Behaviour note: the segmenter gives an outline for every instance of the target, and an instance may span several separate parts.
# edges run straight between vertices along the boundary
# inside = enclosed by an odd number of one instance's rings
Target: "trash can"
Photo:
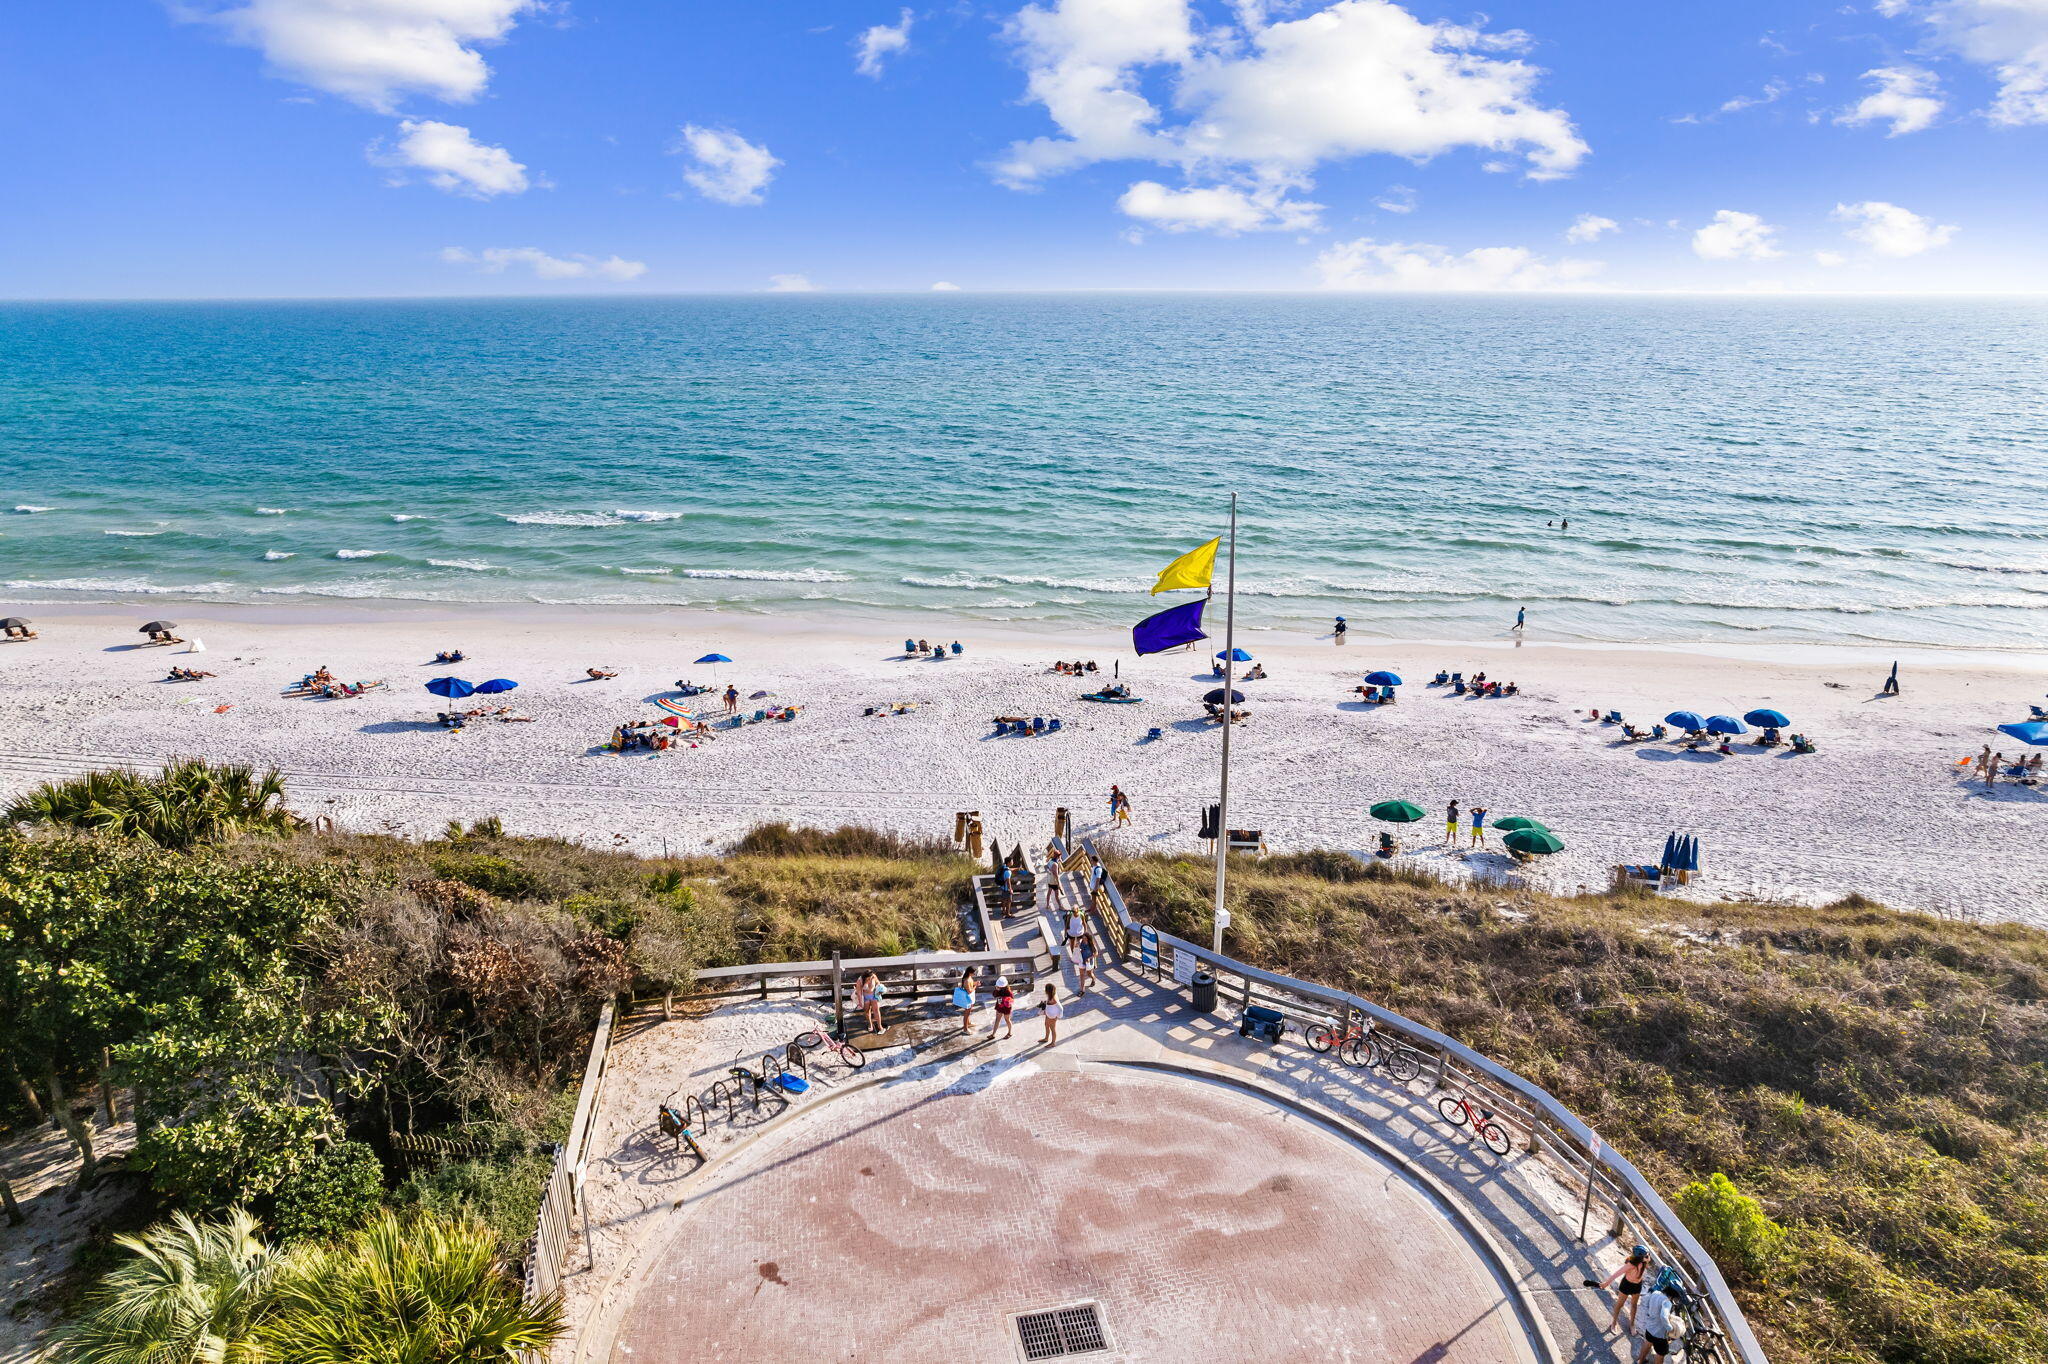
[[[1204,1014],[1214,1012],[1217,1006],[1217,996],[1216,979],[1213,973],[1206,970],[1197,970],[1191,978],[1191,1006],[1195,1012]]]

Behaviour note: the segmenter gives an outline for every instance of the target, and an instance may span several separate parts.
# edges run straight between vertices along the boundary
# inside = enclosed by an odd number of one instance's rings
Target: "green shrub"
[[[381,1205],[384,1190],[382,1165],[369,1147],[356,1141],[337,1142],[284,1180],[276,1192],[273,1225],[280,1239],[286,1242],[332,1239],[362,1226]]]
[[[1722,1265],[1735,1267],[1755,1277],[1762,1277],[1783,1252],[1789,1233],[1765,1214],[1759,1201],[1742,1193],[1726,1175],[1716,1171],[1705,1183],[1694,1181],[1681,1188],[1674,1203],[1681,1217]]]
[[[453,852],[437,855],[430,860],[433,870],[438,876],[461,883],[502,899],[513,900],[535,898],[539,892],[539,880],[532,871],[510,858],[498,854],[478,852]]]

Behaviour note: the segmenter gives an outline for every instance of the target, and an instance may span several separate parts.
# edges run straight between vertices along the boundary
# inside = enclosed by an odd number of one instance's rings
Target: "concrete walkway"
[[[1417,1362],[1625,1360],[1625,1342],[1603,1331],[1608,1301],[1578,1286],[1619,1261],[1605,1240],[1578,1244],[1579,1198],[1541,1161],[1520,1153],[1502,1159],[1439,1119],[1425,1080],[1402,1086],[1287,1043],[1272,1049],[1237,1037],[1234,1007],[1198,1016],[1177,987],[1103,960],[1100,986],[1077,998],[1071,968],[1059,977],[1069,1010],[1057,1047],[1042,1047],[1038,1012],[1019,1009],[1014,1040],[989,1040],[986,1006],[968,1037],[941,1019],[915,1044],[876,1053],[862,1072],[819,1066],[813,1091],[791,1104],[713,1116],[705,1168],[655,1138],[653,1107],[668,1091],[701,1092],[738,1055],[759,1055],[822,1018],[817,1005],[749,1002],[670,1022],[637,1018],[614,1046],[589,1174],[592,1244],[571,1247],[568,1297],[575,1333],[558,1360],[992,1359],[1016,1357],[1008,1314],[1098,1302],[1116,1360],[1168,1359],[1218,1345],[1239,1359]],[[998,929],[1010,948],[1042,947],[1036,916],[1019,915]]]

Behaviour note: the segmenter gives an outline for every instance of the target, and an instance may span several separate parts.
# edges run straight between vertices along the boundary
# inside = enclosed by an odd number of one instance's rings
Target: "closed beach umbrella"
[[[1202,699],[1206,702],[1214,704],[1222,704],[1226,695],[1226,688],[1216,688],[1206,693]],[[1231,704],[1242,704],[1246,699],[1245,694],[1233,689],[1227,692]]]
[[[1783,728],[1789,726],[1790,720],[1781,712],[1766,707],[1747,712],[1742,718],[1749,724],[1767,728]]]
[[[1565,848],[1562,840],[1548,830],[1534,829],[1521,829],[1508,834],[1505,840],[1506,846],[1516,852],[1533,855],[1550,855],[1561,851]]]
[[[1660,869],[1669,870],[1675,869],[1679,836],[1674,832],[1668,833],[1658,864]]]
[[[1387,822],[1400,823],[1407,823],[1419,821],[1425,817],[1425,812],[1419,807],[1403,800],[1390,800],[1380,802],[1371,806],[1369,812],[1373,818]]]
[[[1214,656],[1220,660],[1226,660],[1236,662],[1253,661],[1253,655],[1240,648],[1233,648],[1226,651],[1220,651]]]
[[[1512,832],[1520,830],[1534,830],[1548,832],[1547,826],[1531,817],[1523,816],[1512,816],[1495,823],[1495,829],[1504,832]]]
[[[174,631],[177,627],[175,623],[161,620],[155,620],[140,626],[138,632],[147,633],[169,632]]]
[[[1402,679],[1392,672],[1381,670],[1366,674],[1363,680],[1366,684],[1378,686],[1402,686]]]
[[[471,695],[478,689],[465,680],[454,677],[433,678],[425,684],[425,688],[436,695],[451,699],[461,699]]]
[[[497,694],[513,690],[519,685],[516,681],[501,678],[486,681],[476,685],[473,689],[476,694]]]
[[[1741,721],[1731,716],[1720,715],[1711,717],[1707,720],[1705,727],[1709,732],[1724,735],[1738,735],[1748,732],[1748,727]]]
[[[1999,725],[1998,730],[2031,745],[2048,745],[2048,722],[2022,722]]]
[[[1695,712],[1681,710],[1670,713],[1664,719],[1665,724],[1687,731],[1700,730],[1706,728],[1706,721]]]

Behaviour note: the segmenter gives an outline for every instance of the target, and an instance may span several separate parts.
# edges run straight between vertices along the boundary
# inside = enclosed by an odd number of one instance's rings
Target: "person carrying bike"
[[[1671,1353],[1674,1328],[1673,1302],[1660,1282],[1650,1286],[1642,1295],[1642,1305],[1639,1320],[1643,1343],[1635,1358],[1637,1364],[1668,1359]]]

